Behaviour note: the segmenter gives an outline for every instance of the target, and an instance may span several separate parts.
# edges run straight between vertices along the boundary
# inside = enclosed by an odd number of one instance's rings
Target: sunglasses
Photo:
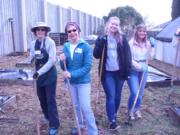
[[[73,30],[68,30],[67,32],[69,33],[78,31],[75,29],[71,29]]]
[[[36,31],[45,31],[45,29],[43,28],[37,28]]]

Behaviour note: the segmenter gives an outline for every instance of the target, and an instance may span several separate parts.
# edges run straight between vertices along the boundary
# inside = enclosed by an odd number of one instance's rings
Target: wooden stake
[[[94,111],[96,115],[96,108],[99,101],[100,88],[101,84],[102,71],[104,58],[105,50],[105,45],[104,45],[101,58],[100,69],[99,79],[98,83],[98,87],[96,95],[95,104],[95,108]]]
[[[40,127],[39,116],[39,112],[37,116],[36,114],[36,125],[37,135],[40,135]],[[35,106],[38,106],[38,101],[36,93],[36,80],[33,80],[33,87],[34,93],[35,97],[34,95],[35,99]]]
[[[139,96],[140,91],[142,87],[142,83],[144,78],[145,72],[143,72],[139,86],[137,91],[135,99],[133,103],[132,109],[130,111],[130,115],[131,117],[134,112],[135,106],[137,102],[137,100]]]
[[[174,86],[175,75],[176,71],[176,65],[179,53],[180,40],[178,40],[176,52],[175,59],[173,67],[173,70],[171,82],[171,86]]]
[[[78,135],[81,135],[81,132],[78,120],[76,109],[76,107],[73,101],[72,92],[71,91],[70,82],[68,78],[65,79],[67,79],[67,83],[68,89],[70,96],[72,102],[74,115],[74,119],[76,122],[76,126],[78,131]],[[64,60],[63,62],[65,71],[67,71],[66,61]]]
[[[179,38],[177,45],[176,53],[175,58],[175,59],[173,67],[173,71],[171,79],[171,88],[168,93],[168,100],[170,100],[170,97],[173,90],[174,83],[176,70],[176,65],[179,52],[180,40]]]

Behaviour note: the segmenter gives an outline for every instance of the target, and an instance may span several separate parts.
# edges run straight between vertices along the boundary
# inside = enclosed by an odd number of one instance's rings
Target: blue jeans
[[[91,107],[91,101],[90,97],[91,91],[91,87],[90,83],[86,83],[88,84],[71,84],[71,90],[72,94],[73,102],[76,107],[77,115],[79,123],[80,128],[83,128],[83,119],[82,112],[83,110],[84,115],[86,120],[86,123],[88,131],[88,135],[98,135],[98,130],[96,125],[95,120],[94,114]],[[81,112],[81,108],[82,110]]]
[[[130,112],[132,108],[136,95],[137,91],[138,91],[141,80],[142,80],[142,83],[139,94],[134,110],[134,112],[139,110],[142,103],[142,100],[143,94],[147,80],[147,72],[142,72],[133,70],[131,70],[130,77],[128,80],[128,84],[130,89],[130,96],[128,102],[128,111]],[[144,73],[144,75],[142,74]],[[143,79],[142,77],[143,75]]]
[[[120,104],[122,88],[125,80],[121,78],[120,77],[118,71],[106,71],[104,75],[104,80],[103,78],[102,83],[106,96],[106,110],[109,122],[117,121],[116,120],[116,115]]]

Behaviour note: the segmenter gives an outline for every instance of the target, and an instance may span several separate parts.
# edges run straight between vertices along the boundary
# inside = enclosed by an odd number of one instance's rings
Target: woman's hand
[[[63,74],[64,77],[67,78],[71,78],[71,76],[70,72],[66,71],[64,71]]]
[[[148,65],[144,63],[141,64],[142,71],[147,72],[148,70]]]
[[[67,60],[66,59],[66,57],[64,53],[61,53],[59,57],[61,61]]]

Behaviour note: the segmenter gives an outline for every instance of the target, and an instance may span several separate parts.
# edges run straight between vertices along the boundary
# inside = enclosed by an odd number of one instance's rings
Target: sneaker
[[[54,128],[50,128],[49,131],[49,135],[56,135],[58,133],[58,129]]]
[[[135,120],[135,118],[134,113],[133,113],[129,114],[130,121],[131,120]]]
[[[118,126],[116,122],[111,122],[109,126],[110,130],[117,130],[120,126],[119,124]]]
[[[142,117],[141,112],[140,111],[136,111],[135,114],[137,118],[141,119]]]
[[[130,118],[130,120],[135,120],[135,117],[133,116],[129,116]]]

